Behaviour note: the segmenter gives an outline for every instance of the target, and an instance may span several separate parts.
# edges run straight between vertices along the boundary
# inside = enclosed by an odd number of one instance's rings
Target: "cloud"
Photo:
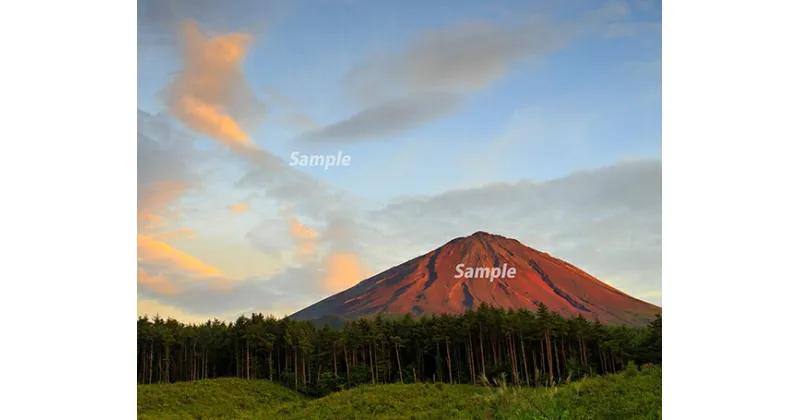
[[[200,277],[223,278],[223,273],[216,267],[209,265],[194,257],[165,243],[141,234],[137,236],[137,244],[138,258],[140,262],[150,265],[156,264],[168,266],[181,270],[195,276]]]
[[[455,237],[467,235],[480,230],[515,238],[527,245],[568,261],[602,280],[613,279],[614,284],[628,293],[644,298],[649,296],[640,295],[661,287],[661,161],[634,160],[596,169],[573,173],[565,177],[544,182],[521,181],[496,183],[474,188],[447,191],[436,195],[399,198],[384,208],[370,213],[367,223],[384,227],[380,233],[362,232],[362,240],[372,245],[363,249],[360,255],[381,271],[438,247]]]
[[[171,241],[185,239],[195,239],[196,237],[194,230],[190,228],[186,227],[182,227],[175,229],[171,229],[165,232],[161,233],[151,233],[147,235],[154,240],[161,241]]]
[[[602,30],[604,26],[626,15],[629,11],[624,2],[615,1],[571,21],[555,21],[543,16],[535,16],[521,24],[500,26],[497,22],[481,21],[469,21],[450,27],[422,32],[401,51],[377,53],[350,70],[345,78],[345,86],[363,107],[361,111],[346,119],[300,136],[299,140],[354,142],[380,139],[400,134],[453,112],[468,94],[486,89],[507,75],[514,65],[524,61],[534,61],[562,48],[584,35]]]
[[[155,231],[166,226],[168,221],[180,218],[180,214],[172,207],[176,200],[200,186],[202,178],[192,170],[190,162],[200,160],[193,145],[193,139],[177,131],[161,116],[153,116],[139,109],[137,117],[137,222],[139,231]]]
[[[246,133],[247,121],[257,121],[261,103],[254,95],[240,67],[252,39],[249,35],[238,33],[211,36],[201,31],[194,21],[183,22],[181,32],[182,68],[165,90],[166,105],[171,114],[193,131],[209,136],[251,164],[252,170],[238,185],[245,187],[257,187],[263,191],[261,197],[273,199],[280,206],[291,204],[297,211],[324,220],[325,215],[342,212],[348,205],[348,197],[306,174],[294,170],[271,153],[256,146]],[[269,279],[255,278],[236,280],[229,278],[219,269],[158,239],[150,232],[140,232],[138,239],[139,290],[143,297],[190,312],[219,312],[259,308],[285,307],[322,289],[325,268],[316,254],[317,249],[315,232],[301,224],[293,215],[287,225],[296,242],[297,259],[305,265],[301,267],[289,267]],[[141,204],[152,202],[159,205],[141,207],[143,219],[152,224],[161,220],[144,211],[151,207],[167,208],[191,186],[198,186],[181,156],[172,156],[181,167],[179,173],[173,174],[166,172],[171,157],[167,153],[157,163],[158,172],[145,182],[153,192]],[[158,132],[163,144],[170,144],[168,136]],[[243,206],[234,206],[231,210],[242,210]]]
[[[315,258],[318,246],[319,234],[315,231],[307,226],[299,222],[295,216],[288,215],[291,235],[296,245],[296,258],[305,261],[313,260]]]
[[[349,89],[364,103],[381,102],[393,96],[442,91],[461,93],[482,90],[506,75],[512,65],[520,60],[552,51],[565,45],[572,35],[570,30],[545,19],[536,19],[524,25],[513,27],[503,27],[492,22],[476,21],[464,22],[455,26],[423,32],[413,39],[406,49],[398,53],[375,54],[364,63],[352,69],[347,75],[345,81]]]
[[[188,189],[188,185],[178,180],[162,180],[139,188],[139,207],[137,210],[137,217],[140,228],[146,230],[153,230],[163,226],[165,222],[163,219],[168,211],[168,206],[184,193]]]
[[[159,275],[149,275],[144,269],[140,268],[137,271],[137,284],[146,288],[153,290],[156,294],[164,296],[174,296],[177,292],[175,285],[164,277]]]
[[[408,196],[397,199],[385,207],[356,219],[345,213],[329,218],[321,230],[302,223],[288,208],[279,219],[263,222],[253,243],[273,246],[275,250],[293,249],[293,256],[314,255],[306,260],[296,257],[295,264],[267,278],[250,278],[227,283],[228,287],[218,289],[207,275],[213,271],[179,253],[165,251],[162,260],[172,262],[194,276],[173,274],[174,291],[159,278],[159,272],[148,273],[157,279],[141,280],[148,286],[139,288],[143,296],[190,314],[259,311],[275,312],[279,308],[289,313],[353,285],[373,274],[367,267],[375,267],[382,271],[440,246],[453,238],[481,230],[502,234],[572,263],[632,295],[659,304],[661,256],[661,165],[659,161],[630,160],[606,167],[580,172],[545,182],[518,181],[450,191],[428,196]]]
[[[226,2],[220,2],[216,0],[139,0],[137,18],[138,48],[170,47],[175,44],[174,25],[181,20],[192,19],[207,28],[216,32],[246,31],[252,33],[260,33],[274,23],[284,18],[291,10],[291,3],[283,0],[230,0]]]
[[[248,205],[243,203],[239,203],[235,204],[231,204],[226,207],[230,210],[231,214],[240,214],[248,211]]]
[[[451,112],[462,103],[463,98],[458,95],[450,93],[430,93],[411,96],[378,104],[373,107],[367,108],[350,118],[325,127],[317,131],[307,133],[300,139],[307,141],[323,141],[336,140],[343,143],[356,142],[401,134],[428,121],[436,119]]]
[[[317,129],[319,125],[312,117],[304,113],[300,112],[291,112],[287,117],[287,121],[292,125],[304,129]]]
[[[292,311],[326,297],[325,293],[319,283],[322,276],[321,267],[316,265],[308,267],[297,267],[289,268],[269,278],[249,278],[236,281],[230,287],[216,291],[209,282],[194,282],[184,284],[179,293],[168,295],[156,295],[149,289],[140,290],[141,297],[179,310],[189,315],[204,314],[239,314],[251,312],[265,312],[280,315],[279,310]]]
[[[216,139],[230,147],[237,147],[251,142],[242,127],[243,122],[257,123],[266,115],[266,105],[255,94],[245,77],[242,67],[243,61],[252,42],[252,36],[244,33],[231,33],[213,36],[203,32],[193,20],[186,20],[180,26],[180,46],[182,67],[165,90],[165,98],[167,107],[176,118],[194,130]]]
[[[355,235],[357,231],[351,220],[342,215],[329,219],[326,228],[320,232],[300,222],[296,216],[291,213],[291,208],[286,208],[281,213],[286,231],[294,247],[294,253],[291,257],[294,262],[300,264],[293,269],[296,276],[293,280],[294,287],[319,294],[337,292],[351,286],[368,277],[371,272],[362,262],[359,256]],[[248,236],[256,247],[272,255],[280,255],[283,250],[290,248],[277,237],[275,224],[279,221],[265,221],[256,229],[250,232]],[[276,278],[282,278],[281,274]]]
[[[343,203],[347,200],[344,195],[304,173],[293,169],[278,157],[254,144],[248,136],[246,127],[259,123],[266,111],[264,104],[255,94],[241,67],[253,38],[250,34],[230,33],[222,35],[209,35],[199,28],[196,22],[184,21],[181,26],[181,69],[165,90],[168,110],[179,120],[193,131],[210,136],[237,155],[247,160],[254,167],[237,186],[243,187],[256,186],[267,189],[263,195],[295,205],[302,211],[314,208],[327,208],[318,203]]]
[[[358,256],[349,252],[339,252],[329,255],[326,261],[326,272],[323,282],[324,290],[330,293],[337,293],[350,287],[367,278],[369,274],[368,270],[362,266]]]

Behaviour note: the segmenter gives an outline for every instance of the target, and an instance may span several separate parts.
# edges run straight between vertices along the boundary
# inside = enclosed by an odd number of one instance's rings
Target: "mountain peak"
[[[496,240],[500,239],[505,240],[509,240],[506,237],[484,231],[477,231],[466,237],[458,238],[461,239],[473,239],[492,240]]]

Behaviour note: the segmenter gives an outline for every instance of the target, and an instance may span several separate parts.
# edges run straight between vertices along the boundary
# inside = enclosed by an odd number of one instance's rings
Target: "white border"
[[[793,264],[797,259],[799,174],[797,170],[798,114],[798,90],[797,29],[798,3],[789,1],[744,2],[738,1],[664,1],[663,12],[663,237],[664,376],[663,411],[665,419],[790,418],[794,410],[797,365],[795,361],[797,322],[798,277]]]
[[[5,2],[0,17],[0,40],[3,62],[0,66],[0,113],[3,123],[0,167],[3,198],[0,204],[3,272],[0,295],[3,326],[0,349],[4,386],[0,418],[83,418],[88,419],[135,418],[136,317],[136,136],[136,3],[87,0],[61,2]]]
[[[52,418],[77,415],[83,418],[135,418],[135,195],[136,9],[132,2],[95,1],[37,3],[15,2],[5,4],[0,19],[2,51],[0,110],[4,123],[0,170],[4,197],[2,207],[3,271],[2,310],[4,326],[0,358],[7,387],[0,409],[2,418]],[[663,278],[665,317],[664,418],[788,418],[794,410],[797,277],[798,200],[797,127],[798,113],[797,2],[693,1],[664,3],[664,122],[663,151],[664,163]],[[74,369],[63,361],[75,361]]]

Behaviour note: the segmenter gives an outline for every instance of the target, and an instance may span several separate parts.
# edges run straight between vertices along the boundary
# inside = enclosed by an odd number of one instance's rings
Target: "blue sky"
[[[209,39],[236,32],[252,37],[239,68],[231,71],[244,80],[215,107],[233,117],[257,148],[287,162],[292,151],[313,154],[342,152],[353,156],[349,167],[295,168],[330,187],[356,197],[365,207],[352,210],[352,220],[370,232],[382,229],[363,215],[409,196],[434,198],[456,189],[485,189],[496,183],[548,182],[633,161],[657,162],[661,166],[661,4],[653,1],[471,1],[455,2],[347,1],[254,2],[241,0],[228,2],[139,2],[138,108],[151,116],[162,115],[173,129],[195,136],[185,165],[202,188],[188,188],[168,205],[192,210],[179,218],[185,227],[236,249],[265,248],[251,243],[255,227],[285,224],[277,207],[303,204],[265,193],[242,179],[256,168],[227,150],[227,144],[170,111],[168,88],[187,71],[178,26],[189,18]],[[658,266],[647,266],[649,276],[658,271],[658,278],[640,286],[627,270],[605,270],[631,293],[660,295],[660,176],[657,214],[648,215],[647,227],[658,221]],[[331,220],[297,209],[297,221],[322,233]],[[214,254],[209,245],[185,239],[171,243],[189,254]],[[245,201],[247,209],[233,218],[226,206]],[[269,262],[270,269],[253,277],[281,271],[281,263]],[[473,220],[463,229],[477,231],[482,222]],[[385,107],[394,100],[405,104],[403,110]],[[528,233],[510,231],[509,235],[524,241]],[[386,269],[374,261],[370,271]],[[434,240],[448,241],[444,230]],[[414,256],[415,248],[397,256]],[[256,102],[265,107],[250,113]],[[571,261],[584,268],[578,255]]]

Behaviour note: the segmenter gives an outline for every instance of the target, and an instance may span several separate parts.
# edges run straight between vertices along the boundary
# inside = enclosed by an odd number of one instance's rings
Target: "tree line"
[[[645,327],[600,324],[597,320],[589,321],[582,316],[566,318],[542,305],[536,310],[507,310],[482,304],[477,310],[469,310],[461,315],[443,314],[416,318],[408,314],[398,317],[379,316],[346,321],[342,328],[318,327],[313,322],[253,314],[249,317],[241,316],[234,323],[211,319],[202,325],[184,324],[173,319],[139,317],[137,324],[138,384],[177,382],[220,377],[274,380],[310,395],[320,395],[365,383],[420,382],[439,382],[459,384],[479,384],[483,378],[495,378],[505,374],[511,383],[518,385],[545,386],[588,375],[618,372],[630,361],[639,364],[661,364],[661,316]]]

